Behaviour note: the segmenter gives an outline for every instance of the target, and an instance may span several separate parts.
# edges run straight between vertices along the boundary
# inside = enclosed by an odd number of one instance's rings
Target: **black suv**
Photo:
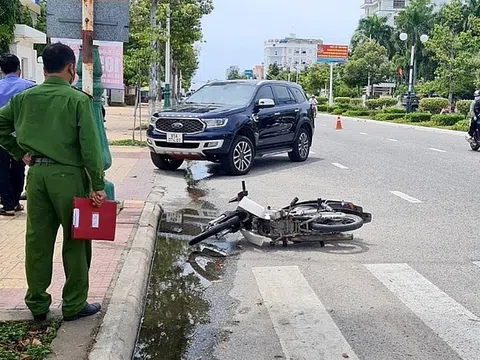
[[[234,80],[207,83],[180,104],[154,114],[147,131],[147,143],[150,148],[152,162],[161,170],[177,170],[185,159],[204,160],[221,163],[225,170],[231,175],[243,175],[249,172],[253,164],[254,158],[276,153],[287,152],[291,161],[302,162],[308,158],[314,130],[314,120],[311,106],[301,86],[291,82],[250,80]]]

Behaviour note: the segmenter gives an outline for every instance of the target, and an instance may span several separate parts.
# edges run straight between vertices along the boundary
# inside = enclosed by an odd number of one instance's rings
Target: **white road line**
[[[399,191],[390,191],[393,195],[397,196],[409,202],[414,203],[422,203],[422,201],[418,199],[417,199]]]
[[[338,359],[345,353],[349,359],[359,360],[339,329],[300,271],[297,266],[283,266],[281,267],[256,267],[252,269],[262,296],[284,353],[286,359]]]
[[[333,163],[331,164],[339,168],[345,170],[349,168],[339,163]]]
[[[324,124],[320,124],[318,125],[326,127],[328,125]]]
[[[310,154],[316,154],[314,151],[310,150]]]
[[[390,138],[387,140],[394,142],[398,142],[398,140]]]
[[[359,133],[363,135],[369,135],[367,133],[361,132]]]
[[[434,148],[430,148],[428,149],[436,152],[446,153],[445,152],[447,151],[443,150]]]
[[[480,261],[472,261],[473,264],[479,267],[480,267]]]
[[[478,359],[480,351],[480,319],[437,287],[407,264],[373,264],[364,266],[378,279],[429,327],[464,359]]]

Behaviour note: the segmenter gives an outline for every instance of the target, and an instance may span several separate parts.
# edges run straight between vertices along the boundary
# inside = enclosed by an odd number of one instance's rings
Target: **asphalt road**
[[[335,130],[335,117],[319,115],[310,160],[300,164],[291,163],[285,154],[258,160],[250,174],[245,177],[251,198],[264,205],[285,206],[297,195],[301,200],[328,198],[356,202],[373,215],[373,221],[355,232],[355,241],[321,248],[316,244],[262,249],[243,243],[243,252],[229,260],[223,281],[211,285],[208,294],[212,307],[212,325],[218,335],[211,345],[211,358],[232,360],[299,359],[416,359],[429,360],[480,359],[480,231],[476,223],[478,215],[477,175],[480,164],[480,154],[472,151],[461,133],[418,128],[343,118],[344,130]],[[235,208],[226,202],[241,189],[241,178],[224,176],[214,164],[209,170],[214,174],[201,183],[208,189],[207,200],[222,211]],[[210,346],[203,338],[193,338],[193,346]]]

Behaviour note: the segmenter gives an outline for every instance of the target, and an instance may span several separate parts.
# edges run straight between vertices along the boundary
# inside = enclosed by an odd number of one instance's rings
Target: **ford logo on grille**
[[[183,128],[185,126],[182,123],[178,122],[174,123],[172,123],[171,126],[172,129],[176,129],[178,130]]]

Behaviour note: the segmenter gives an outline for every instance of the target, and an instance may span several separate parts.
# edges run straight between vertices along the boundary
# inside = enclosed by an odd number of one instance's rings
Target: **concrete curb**
[[[104,318],[93,347],[89,355],[88,360],[130,360],[134,350],[139,327],[143,316],[144,302],[146,294],[157,234],[157,226],[162,210],[157,200],[157,194],[153,194],[145,204],[139,222],[132,244],[118,278]]]
[[[414,125],[406,124],[396,123],[366,119],[336,115],[327,114],[321,113],[321,115],[336,118],[339,116],[343,119],[360,122],[366,122],[385,125],[386,126],[400,127],[423,131],[442,133],[458,136],[465,136],[465,132],[458,131],[454,130],[434,128],[432,127],[426,127]]]

